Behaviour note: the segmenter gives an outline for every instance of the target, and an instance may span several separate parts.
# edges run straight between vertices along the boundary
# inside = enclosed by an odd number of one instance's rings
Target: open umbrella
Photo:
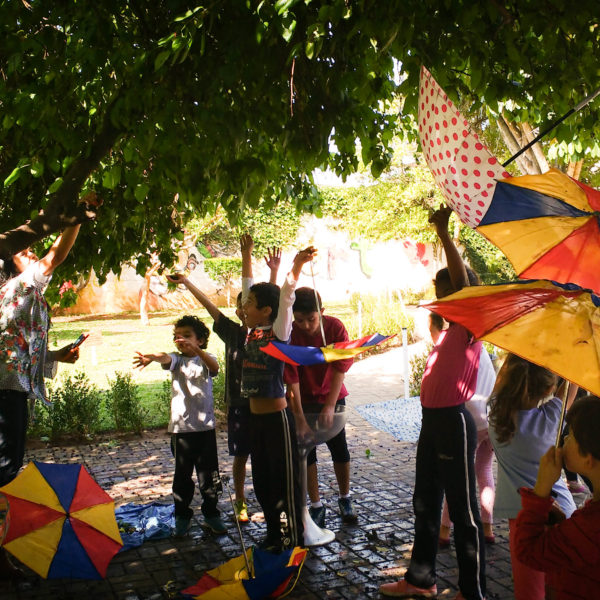
[[[278,342],[271,342],[260,350],[280,360],[296,366],[300,365],[307,366],[351,358],[396,336],[394,335],[386,336],[376,333],[356,340],[334,343],[320,348],[309,346],[299,346]]]
[[[197,583],[181,592],[182,597],[206,600],[258,600],[280,597],[291,591],[296,582],[307,553],[307,549],[297,547],[278,554],[272,554],[254,547],[247,551],[246,556],[242,555],[234,558],[220,566],[205,573]],[[249,578],[246,564],[249,564],[252,572]]]
[[[477,337],[520,356],[552,371],[596,395],[600,395],[600,297],[575,285],[563,285],[548,281],[539,280],[487,286],[474,286],[465,288],[447,297],[425,305],[429,309],[450,321],[462,324]]]
[[[105,577],[109,562],[121,547],[122,543],[114,513],[114,501],[100,487],[82,465],[32,462],[12,481],[0,489],[8,500],[10,507],[10,526],[3,544],[5,549],[44,578],[70,578],[99,579]]]

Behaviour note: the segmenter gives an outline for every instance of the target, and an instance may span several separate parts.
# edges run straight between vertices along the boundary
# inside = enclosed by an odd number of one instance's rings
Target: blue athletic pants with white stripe
[[[251,414],[251,458],[253,485],[257,499],[262,508],[267,527],[267,545],[281,546],[287,548],[303,545],[302,504],[298,449],[293,413],[287,408],[274,413],[260,414]]]
[[[423,408],[422,426],[417,448],[415,484],[413,499],[413,505],[415,517],[415,537],[410,565],[405,577],[408,582],[418,587],[427,588],[436,583],[436,562],[443,495],[446,494],[451,519],[454,524],[454,537],[459,570],[459,588],[466,600],[482,600],[485,596],[485,555],[483,530],[477,500],[474,458],[477,441],[477,431],[472,417],[463,405],[437,409]]]

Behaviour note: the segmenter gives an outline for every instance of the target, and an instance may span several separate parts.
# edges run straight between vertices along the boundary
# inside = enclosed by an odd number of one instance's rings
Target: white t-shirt
[[[165,367],[171,371],[172,381],[171,413],[168,431],[172,433],[181,433],[211,430],[215,428],[215,423],[212,378],[209,369],[199,356],[189,357],[176,353],[171,353],[171,364]]]
[[[488,353],[482,345],[480,356],[476,387],[475,392],[470,400],[465,403],[465,407],[471,414],[476,424],[477,432],[488,429],[487,408],[487,402],[493,390],[496,379],[496,374],[490,357]]]

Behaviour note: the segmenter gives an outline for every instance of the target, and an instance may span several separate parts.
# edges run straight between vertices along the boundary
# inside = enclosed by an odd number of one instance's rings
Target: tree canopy
[[[599,85],[597,2],[582,0],[575,10],[561,1],[507,0],[388,0],[384,2],[339,0],[218,1],[198,5],[187,0],[53,0],[0,0],[0,180],[2,184],[0,255],[8,255],[72,223],[86,220],[90,215],[76,205],[79,194],[94,188],[106,201],[93,225],[84,227],[69,269],[80,273],[93,266],[100,279],[127,259],[137,259],[140,271],[148,267],[152,251],[167,265],[173,254],[172,242],[190,216],[211,214],[222,205],[232,219],[260,202],[268,208],[283,198],[291,198],[299,210],[314,211],[319,209],[311,174],[315,167],[329,167],[342,176],[354,171],[361,161],[377,176],[389,162],[391,139],[400,130],[413,137],[420,65],[425,64],[448,93],[472,105],[538,126],[557,117]],[[600,152],[597,140],[600,107],[596,104],[552,133],[565,158]],[[399,115],[390,108],[399,93],[404,105]]]

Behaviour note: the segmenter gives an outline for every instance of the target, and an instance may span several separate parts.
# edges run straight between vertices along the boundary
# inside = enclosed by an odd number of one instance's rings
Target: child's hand
[[[178,349],[181,353],[189,356],[193,354],[198,355],[201,349],[199,345],[191,340],[186,338],[175,338],[174,342]]]
[[[438,235],[448,232],[448,224],[452,209],[442,204],[438,210],[437,210],[430,216],[428,221],[435,226]]]
[[[541,457],[539,465],[537,479],[533,491],[538,497],[549,497],[553,486],[559,477],[563,466],[562,448],[553,446]]]
[[[150,358],[142,354],[138,351],[136,351],[136,355],[133,359],[133,367],[143,369],[153,361]]]
[[[252,236],[248,234],[243,234],[240,238],[240,243],[241,251],[242,255],[246,254],[251,256],[254,248],[254,242]]]
[[[264,257],[266,264],[271,271],[275,270],[279,270],[281,259],[281,248],[272,247],[267,250],[268,256]]]
[[[317,249],[312,246],[310,246],[305,249],[298,252],[294,259],[294,263],[302,265],[313,260],[317,254]]]

